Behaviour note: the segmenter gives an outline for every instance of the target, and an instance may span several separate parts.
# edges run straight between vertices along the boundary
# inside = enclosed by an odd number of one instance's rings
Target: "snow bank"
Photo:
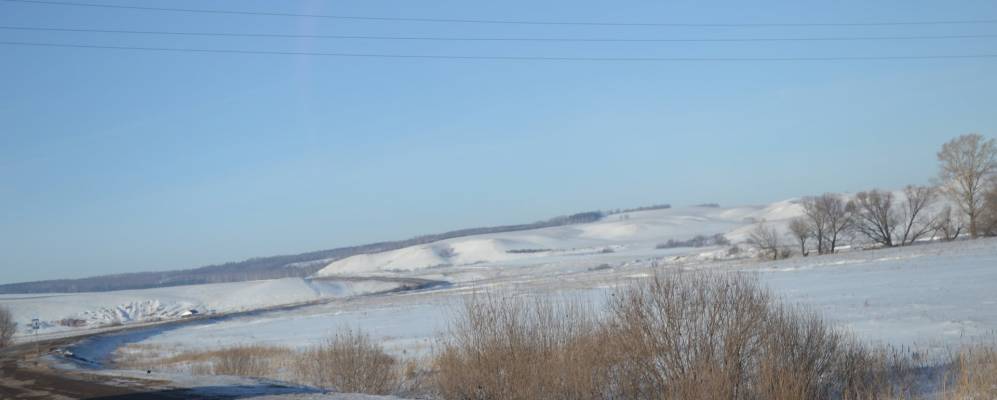
[[[9,307],[20,326],[19,335],[27,335],[32,318],[41,319],[41,334],[116,325],[177,319],[194,310],[199,314],[205,314],[244,311],[283,305],[309,302],[327,298],[345,297],[393,289],[398,285],[390,282],[366,281],[333,281],[288,278],[282,279],[231,283],[197,285],[138,290],[92,293],[11,295],[0,295],[0,304]]]

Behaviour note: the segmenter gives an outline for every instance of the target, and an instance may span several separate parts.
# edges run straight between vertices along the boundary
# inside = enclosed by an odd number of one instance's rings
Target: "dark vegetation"
[[[696,247],[719,246],[724,246],[732,244],[724,235],[719,233],[709,236],[701,235],[697,235],[692,238],[685,240],[680,240],[670,239],[663,243],[656,245],[656,249],[666,249],[684,247]]]
[[[541,248],[537,248],[535,249],[515,249],[507,250],[507,253],[514,254],[525,254],[540,253],[553,251],[550,249]]]
[[[670,204],[658,204],[654,205],[633,208],[623,209],[615,209],[603,211],[604,215],[613,215],[626,213],[633,212],[668,209],[672,208]]]
[[[6,307],[0,306],[0,349],[7,347],[13,343],[13,336],[17,330],[17,323],[15,322],[11,313]]]

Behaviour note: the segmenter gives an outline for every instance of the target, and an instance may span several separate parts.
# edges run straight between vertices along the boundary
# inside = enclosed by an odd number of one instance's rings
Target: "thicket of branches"
[[[938,153],[939,171],[935,184],[930,186],[909,185],[897,193],[875,189],[860,192],[851,197],[830,193],[802,198],[803,215],[790,220],[787,230],[800,254],[807,257],[813,250],[820,254],[831,254],[838,250],[845,240],[855,239],[880,247],[908,246],[924,239],[953,240],[968,232],[969,237],[997,236],[997,142],[977,134],[961,135],[946,143]],[[781,236],[773,229],[760,224],[751,231],[748,242],[767,257],[776,258],[790,247],[781,244]],[[933,206],[946,199],[950,203],[932,213]]]
[[[17,323],[15,322],[12,314],[8,308],[0,306],[0,348],[4,348],[13,344],[13,337],[17,329]]]
[[[702,273],[664,274],[614,294],[600,313],[582,303],[541,298],[531,302],[518,297],[487,296],[469,302],[444,339],[434,361],[433,386],[442,399],[819,399],[892,398],[911,392],[904,379],[909,372],[902,356],[891,358],[892,353],[872,351],[827,324],[815,314],[779,304],[752,276]]]

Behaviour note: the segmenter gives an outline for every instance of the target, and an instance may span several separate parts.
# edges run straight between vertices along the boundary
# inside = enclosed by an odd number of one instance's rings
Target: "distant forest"
[[[448,239],[473,235],[508,232],[593,222],[600,220],[611,212],[592,211],[557,217],[542,221],[526,224],[473,228],[420,236],[401,241],[390,241],[289,255],[252,258],[247,260],[183,270],[105,275],[79,279],[61,279],[0,285],[0,294],[23,293],[50,293],[93,292],[161,287],[295,277],[307,277],[317,272],[330,262],[356,255],[383,252]]]

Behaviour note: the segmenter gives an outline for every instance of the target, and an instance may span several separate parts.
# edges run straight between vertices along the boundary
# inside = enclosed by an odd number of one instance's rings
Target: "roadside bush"
[[[211,365],[211,374],[253,377],[266,377],[273,376],[274,372],[280,369],[275,360],[290,356],[291,351],[285,348],[256,345],[249,345],[230,348],[209,355],[214,359]]]
[[[274,379],[350,393],[381,394],[395,394],[401,387],[400,382],[404,373],[408,379],[414,381],[422,371],[415,364],[406,365],[404,371],[394,358],[387,354],[365,334],[346,330],[335,335],[321,344],[303,351],[284,346],[246,345],[206,351],[190,351],[163,357],[161,348],[130,345],[127,351],[119,351],[115,361],[117,367],[144,370],[187,372],[196,375],[228,375]]]
[[[530,302],[520,299],[492,296],[477,297],[467,304],[443,340],[435,362],[437,394],[446,399],[606,399],[611,398],[654,399],[784,399],[882,398],[901,392],[901,377],[889,351],[879,353],[866,349],[848,336],[829,327],[817,315],[778,304],[753,276],[736,274],[683,273],[657,276],[648,282],[615,292],[601,313],[576,303],[540,298]]]
[[[3,306],[0,306],[0,348],[4,348],[13,344],[13,337],[17,329],[17,324],[14,320],[13,316],[9,309]]]
[[[444,399],[580,399],[609,398],[613,383],[609,368],[616,357],[609,348],[610,339],[595,318],[594,313],[579,302],[561,301],[545,298],[531,301],[521,298],[487,295],[469,300],[451,325],[448,336],[442,341],[434,362],[436,390]]]
[[[321,345],[306,352],[304,360],[298,367],[304,369],[299,375],[307,378],[310,383],[344,392],[374,394],[391,394],[400,388],[400,369],[396,360],[385,352],[380,346],[372,342],[368,335],[347,330],[338,333]]]

